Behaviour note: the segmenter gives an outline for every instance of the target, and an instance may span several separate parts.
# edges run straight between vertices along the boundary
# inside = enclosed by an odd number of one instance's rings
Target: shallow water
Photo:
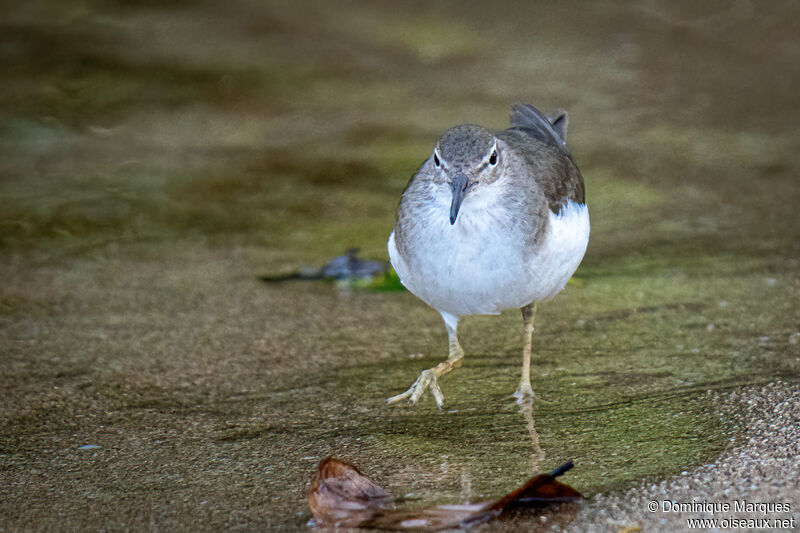
[[[9,527],[160,529],[302,527],[309,516],[303,491],[318,461],[331,453],[350,461],[409,505],[486,499],[513,489],[531,474],[573,459],[576,465],[564,481],[586,494],[624,489],[641,477],[676,474],[714,457],[738,430],[715,417],[706,392],[776,380],[797,381],[799,373],[800,205],[797,4],[747,2],[603,4],[364,3],[279,5],[243,2],[234,9],[203,3],[118,5],[107,2],[33,3],[3,15],[0,48],[5,90],[0,95],[0,343],[3,371],[0,377],[0,512]],[[409,293],[316,282],[260,283],[257,277],[316,266],[356,245],[366,258],[382,259],[400,192],[442,131],[464,121],[505,128],[509,104],[519,100],[570,110],[569,144],[585,178],[593,231],[586,259],[565,291],[537,313],[532,380],[540,400],[524,413],[511,397],[519,376],[522,327],[519,312],[463,319],[460,336],[467,355],[463,367],[441,380],[448,411],[438,413],[429,397],[414,407],[383,405],[446,354],[446,335],[438,315]]]

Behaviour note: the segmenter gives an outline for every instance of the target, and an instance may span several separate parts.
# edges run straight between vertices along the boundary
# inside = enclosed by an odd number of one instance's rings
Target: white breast
[[[524,249],[524,232],[531,231],[512,209],[499,203],[500,195],[494,194],[489,187],[465,199],[455,225],[449,223],[449,194],[441,194],[436,203],[418,214],[426,221],[414,235],[409,235],[408,257],[401,256],[396,246],[393,232],[389,239],[388,248],[390,259],[402,283],[412,292],[437,310],[460,316],[474,314],[495,314],[505,309],[522,307],[533,301],[551,298],[561,290],[579,265],[588,243],[589,221],[587,206],[570,203],[557,215],[550,213],[548,237],[533,250]]]

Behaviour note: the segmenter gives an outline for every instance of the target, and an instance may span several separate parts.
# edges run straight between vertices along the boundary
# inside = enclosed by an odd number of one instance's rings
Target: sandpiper
[[[546,116],[531,105],[519,104],[512,107],[510,128],[496,133],[477,125],[459,125],[446,132],[439,140],[432,153],[409,182],[400,200],[395,227],[387,243],[390,260],[404,286],[441,314],[449,336],[449,358],[422,373],[407,391],[387,399],[388,404],[406,399],[414,405],[429,388],[439,409],[444,406],[438,378],[461,365],[464,354],[456,335],[460,316],[479,314],[498,314],[504,309],[518,308],[522,311],[524,331],[522,377],[514,395],[521,401],[534,397],[530,381],[531,346],[537,302],[551,299],[562,290],[581,262],[588,243],[590,228],[583,178],[566,147],[567,113],[561,110]]]

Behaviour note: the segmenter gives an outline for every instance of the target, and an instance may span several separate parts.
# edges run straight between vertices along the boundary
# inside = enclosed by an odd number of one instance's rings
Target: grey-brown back
[[[568,200],[581,204],[585,204],[585,191],[583,178],[576,164],[565,147],[567,115],[563,110],[553,115],[554,124],[533,106],[526,104],[517,104],[512,108],[511,119],[511,128],[497,133],[496,137],[505,141],[524,162],[525,170],[536,182],[547,202],[549,209],[557,214]]]

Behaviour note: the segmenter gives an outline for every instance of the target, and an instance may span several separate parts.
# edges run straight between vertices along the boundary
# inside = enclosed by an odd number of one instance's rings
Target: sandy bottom
[[[679,531],[691,529],[740,530],[767,529],[796,531],[800,525],[800,408],[800,385],[787,385],[778,383],[758,388],[751,388],[718,396],[719,416],[728,422],[733,431],[744,430],[744,438],[713,462],[658,483],[646,483],[619,495],[596,495],[579,511],[576,519],[569,526],[569,531],[607,531],[611,529],[634,531]],[[693,528],[692,519],[717,519],[716,526],[708,521]],[[684,512],[673,510],[677,504],[690,504]],[[651,512],[653,506],[658,510]]]

